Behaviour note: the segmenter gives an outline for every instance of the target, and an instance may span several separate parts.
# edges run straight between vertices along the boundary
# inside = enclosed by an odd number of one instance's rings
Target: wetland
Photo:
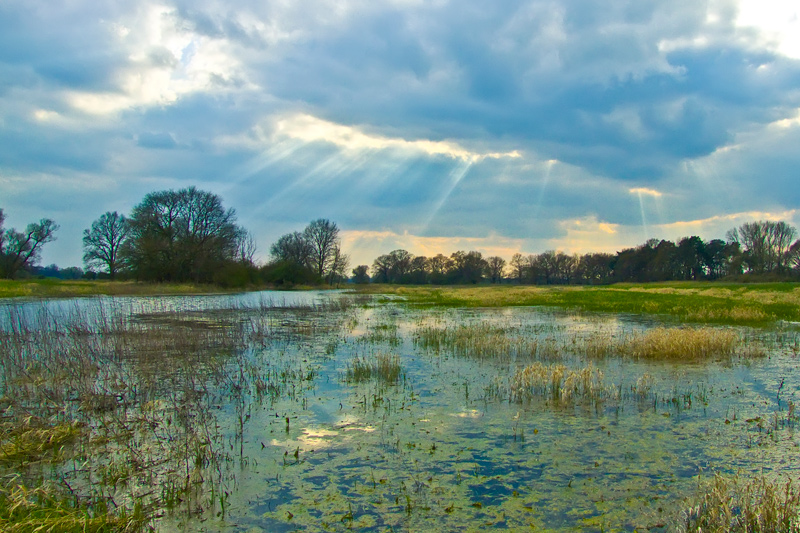
[[[126,296],[34,301],[6,300],[0,303],[0,526],[5,531],[293,531],[476,531],[490,527],[557,531],[704,530],[797,530],[798,377],[796,372],[800,331],[791,321],[752,324],[690,320],[679,314],[658,315],[542,305],[513,305],[488,288],[479,299],[475,289],[448,289],[448,305],[422,305],[423,299],[410,293],[362,294],[344,291],[268,292],[227,295],[145,297]],[[748,309],[747,303],[713,306],[707,309]]]

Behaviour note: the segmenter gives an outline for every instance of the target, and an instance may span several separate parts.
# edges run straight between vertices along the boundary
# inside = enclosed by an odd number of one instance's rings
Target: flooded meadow
[[[409,306],[401,298],[334,291],[156,298],[125,297],[0,303],[0,477],[0,525],[5,530],[57,522],[84,532],[87,521],[112,530],[201,531],[475,531],[485,529],[588,531],[631,530],[684,531],[725,522],[732,526],[748,517],[797,530],[798,500],[794,481],[800,475],[798,422],[800,329],[787,322],[768,329],[685,324],[641,315],[586,313],[541,307],[460,308]]]

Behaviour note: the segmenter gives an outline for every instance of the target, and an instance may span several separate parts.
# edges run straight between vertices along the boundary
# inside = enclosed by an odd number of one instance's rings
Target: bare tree
[[[502,281],[506,262],[504,259],[498,256],[493,256],[486,259],[487,265],[486,272],[492,283],[499,283]]]
[[[237,239],[236,248],[236,257],[239,262],[246,265],[253,265],[257,248],[254,236],[251,232],[243,228],[239,228],[236,239]]]
[[[83,260],[87,269],[95,267],[107,268],[110,279],[114,280],[120,269],[121,263],[120,252],[129,234],[129,226],[126,217],[116,212],[105,212],[99,219],[93,222],[90,229],[83,230],[83,245],[84,251]]]
[[[516,280],[520,284],[525,276],[525,271],[527,264],[526,260],[521,253],[515,253],[512,257],[510,263],[510,267],[512,270],[512,275]]]
[[[312,251],[309,243],[306,239],[303,233],[298,232],[282,235],[271,247],[270,252],[273,261],[292,263],[304,268],[311,268],[311,255]]]
[[[744,258],[750,272],[758,274],[775,271],[781,271],[785,268],[786,255],[792,245],[793,240],[796,234],[796,228],[782,221],[777,222],[771,221],[758,221],[743,224],[737,228],[731,230],[726,234],[729,241],[740,244],[744,253]]]
[[[337,251],[340,246],[339,241],[339,229],[335,223],[325,219],[317,219],[309,224],[305,229],[303,234],[311,249],[310,262],[312,268],[320,279],[325,279],[327,276],[338,252]]]
[[[343,253],[339,245],[337,244],[334,249],[333,256],[330,262],[328,277],[328,283],[331,285],[340,281],[346,279],[346,272],[350,260],[348,255]]]
[[[11,280],[16,276],[18,272],[34,265],[38,259],[42,246],[55,240],[54,233],[60,228],[52,219],[43,219],[38,223],[28,224],[24,232],[19,232],[13,228],[6,230],[0,237],[0,275]],[[2,220],[0,220],[0,229],[2,226]]]

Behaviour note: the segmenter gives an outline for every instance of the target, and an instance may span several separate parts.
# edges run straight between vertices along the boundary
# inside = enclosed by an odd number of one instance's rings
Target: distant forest
[[[349,271],[349,257],[342,251],[338,225],[324,218],[311,221],[303,230],[284,235],[271,245],[269,262],[255,265],[255,238],[238,224],[234,209],[225,209],[219,196],[192,187],[150,193],[127,216],[116,212],[104,212],[82,235],[84,267],[37,266],[43,245],[53,241],[59,226],[48,218],[30,224],[22,231],[4,227],[5,215],[0,208],[0,278],[53,277],[65,279],[130,279],[143,281],[212,283],[228,287],[312,285],[345,283],[448,284],[506,283],[554,285],[691,280],[800,280],[800,244],[796,228],[782,221],[753,221],[727,231],[725,238],[706,241],[694,235],[673,241],[652,239],[639,246],[614,253],[567,254],[552,250],[532,255],[515,254],[509,261],[497,256],[485,257],[478,251],[458,251],[449,255],[415,256],[402,248],[376,258],[372,265],[359,265]]]

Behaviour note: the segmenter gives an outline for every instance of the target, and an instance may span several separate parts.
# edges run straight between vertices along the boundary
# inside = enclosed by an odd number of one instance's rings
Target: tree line
[[[513,282],[527,284],[606,284],[620,282],[735,279],[744,275],[758,280],[800,278],[800,246],[796,228],[782,221],[748,222],[727,232],[726,239],[704,240],[694,235],[677,241],[651,239],[641,245],[614,253],[567,254],[552,250],[537,254],[515,254],[509,261],[497,256],[484,257],[479,251],[458,251],[450,255],[416,256],[401,248],[380,256],[370,265],[357,265],[348,276],[349,258],[342,250],[338,224],[326,219],[315,219],[302,230],[282,235],[270,248],[270,259],[265,265],[254,264],[256,249],[254,236],[238,224],[235,211],[224,207],[220,196],[191,187],[178,190],[157,191],[146,195],[127,216],[116,212],[105,212],[83,232],[84,271],[76,267],[61,270],[55,265],[37,267],[43,245],[53,241],[59,226],[49,218],[28,225],[23,231],[4,227],[5,215],[0,208],[0,277],[11,279],[25,275],[43,275],[73,279],[81,276],[161,282],[214,283],[225,286],[323,284],[333,285],[347,281],[360,283],[433,284],[465,284]]]
[[[352,279],[357,283],[454,284],[515,282],[525,284],[585,284],[594,285],[624,282],[737,279],[745,275],[752,279],[795,279],[800,277],[800,240],[795,240],[797,229],[783,221],[758,221],[744,224],[727,232],[726,240],[714,239],[707,242],[697,236],[681,238],[677,243],[667,240],[652,239],[639,246],[622,250],[614,254],[605,253],[569,254],[553,250],[531,255],[515,254],[508,263],[501,257],[493,256],[485,258],[477,251],[459,251],[449,256],[439,254],[433,257],[415,256],[407,251],[400,249],[378,257],[371,266],[360,265],[352,270]]]
[[[74,279],[79,278],[133,279],[142,281],[211,283],[237,287],[266,284],[333,284],[346,280],[347,256],[342,252],[338,225],[324,218],[313,221],[302,231],[283,236],[271,248],[272,260],[261,267],[254,263],[256,247],[253,235],[238,224],[235,210],[225,208],[220,196],[192,187],[182,189],[151,192],[126,215],[110,211],[103,214],[84,230],[82,240],[85,271],[75,267],[60,270],[55,264],[44,268],[36,265],[43,246],[54,240],[58,225],[48,218],[29,225],[24,231],[3,228],[5,214],[0,208],[0,277],[9,279],[33,275]]]

